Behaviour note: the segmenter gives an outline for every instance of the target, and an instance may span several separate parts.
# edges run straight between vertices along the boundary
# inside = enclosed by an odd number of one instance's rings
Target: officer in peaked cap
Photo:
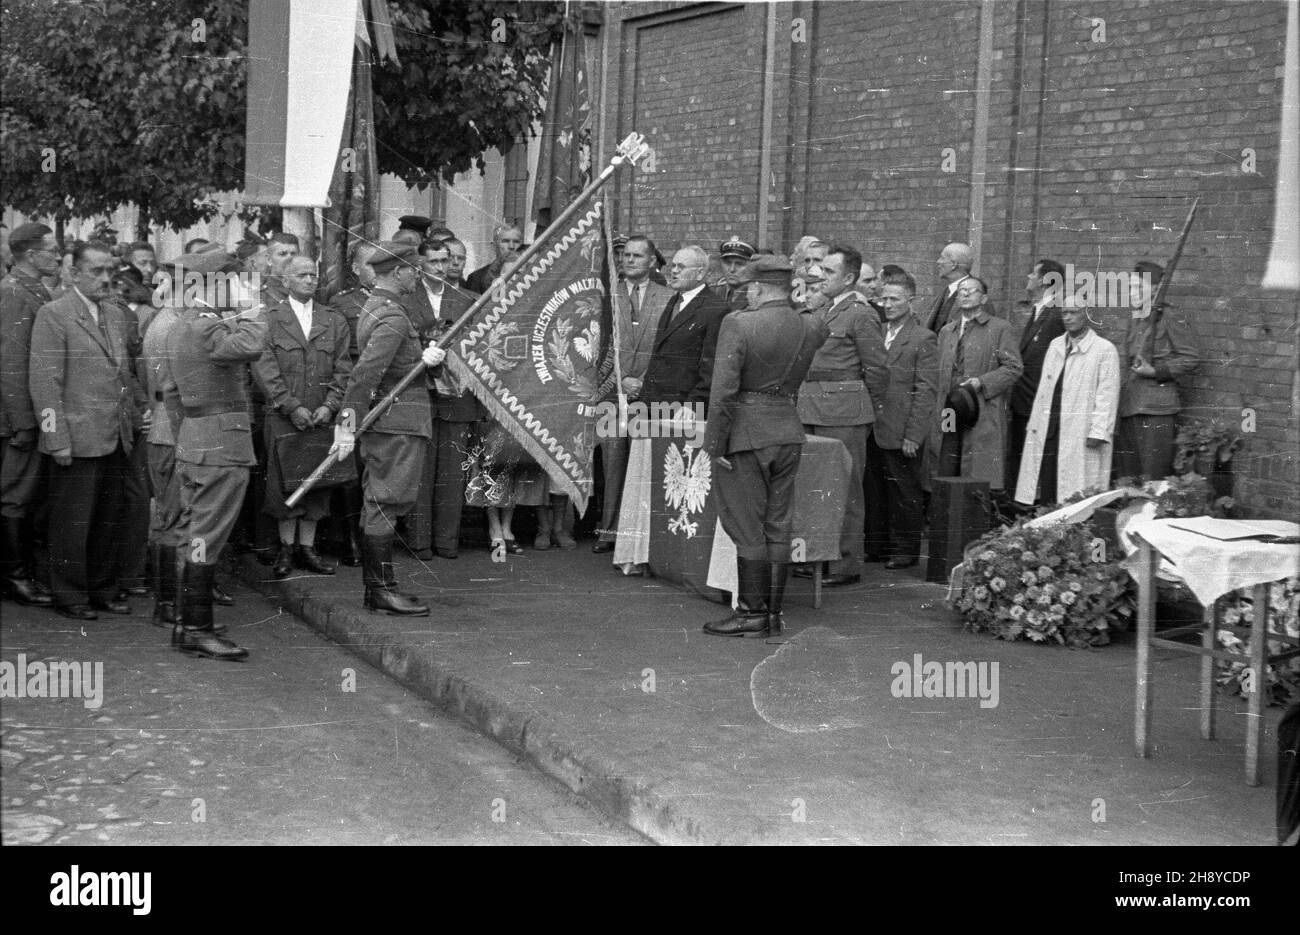
[[[417,215],[407,215],[399,217],[399,227],[393,238],[393,242],[410,244],[417,247],[426,237],[429,230],[432,226],[433,222],[430,218]]]
[[[720,521],[737,548],[737,608],[731,617],[705,624],[704,632],[724,636],[759,636],[780,634],[782,627],[781,611],[791,555],[794,485],[805,433],[796,408],[796,397],[816,351],[829,335],[829,327],[817,316],[799,315],[790,304],[792,267],[787,258],[761,254],[746,264],[737,276],[747,309],[724,317],[717,344],[704,449],[714,461]]]
[[[432,435],[432,410],[426,382],[418,379],[410,384],[359,439],[363,466],[362,561],[365,590],[364,605],[370,611],[398,615],[428,615],[429,605],[398,591],[393,562],[393,544],[397,520],[411,511],[415,504],[428,442]],[[359,356],[349,378],[337,421],[339,454],[350,455],[357,430],[374,403],[386,397],[410,370],[419,363],[431,368],[441,363],[446,353],[432,341],[422,350],[416,325],[409,318],[402,299],[421,283],[418,248],[407,243],[385,242],[377,245],[369,261],[376,274],[372,295],[358,321],[357,334]]]
[[[755,255],[755,248],[746,242],[737,238],[732,238],[720,244],[719,252],[724,279],[715,287],[715,291],[726,302],[729,309],[734,311],[746,308],[743,286],[739,278],[741,272]]]

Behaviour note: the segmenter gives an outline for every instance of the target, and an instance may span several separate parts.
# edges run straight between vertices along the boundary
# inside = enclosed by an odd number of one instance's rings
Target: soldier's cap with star
[[[414,266],[419,261],[419,253],[417,248],[409,244],[389,241],[376,244],[369,261],[369,265],[379,274],[388,273],[402,264]]]
[[[755,256],[756,251],[754,247],[748,243],[737,238],[733,238],[723,242],[719,247],[720,258],[736,257],[749,261]]]
[[[399,216],[399,230],[405,229],[414,231],[424,236],[433,223],[432,219],[423,216],[413,215]]]
[[[738,282],[743,285],[752,282],[765,283],[790,287],[793,268],[789,260],[785,257],[764,254],[756,256],[748,262],[738,275]]]
[[[629,239],[626,235],[620,234],[615,234],[612,239],[612,246],[616,249],[625,247]]]

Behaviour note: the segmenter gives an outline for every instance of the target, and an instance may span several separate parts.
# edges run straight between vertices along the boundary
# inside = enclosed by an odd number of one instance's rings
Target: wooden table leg
[[[1259,755],[1262,726],[1262,700],[1267,687],[1266,680],[1268,622],[1269,611],[1268,602],[1269,592],[1267,584],[1259,584],[1253,588],[1253,615],[1249,651],[1253,690],[1248,695],[1248,716],[1246,740],[1246,780],[1249,785],[1260,786],[1259,769]]]
[[[1202,655],[1201,660],[1201,735],[1203,739],[1210,740],[1214,738],[1216,693],[1215,688],[1215,674],[1216,660],[1210,655]],[[1204,611],[1204,627],[1202,635],[1202,649],[1213,650],[1216,642],[1219,602],[1216,598]]]
[[[1135,743],[1137,756],[1149,757],[1149,734],[1152,698],[1150,640],[1154,630],[1156,593],[1155,586],[1155,553],[1151,546],[1137,534],[1139,547],[1138,558],[1135,568],[1138,587],[1138,617],[1135,716]]]
[[[820,609],[822,600],[822,582],[824,562],[816,562],[813,569],[814,609]]]

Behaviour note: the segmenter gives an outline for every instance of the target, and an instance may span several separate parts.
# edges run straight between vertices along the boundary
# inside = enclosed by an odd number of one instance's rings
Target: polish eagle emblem
[[[711,485],[711,458],[700,449],[693,449],[686,445],[680,447],[670,442],[664,460],[664,484],[666,501],[670,509],[676,509],[680,511],[677,517],[669,522],[669,531],[674,534],[683,531],[688,539],[698,533],[698,523],[690,521],[690,514],[702,511]]]

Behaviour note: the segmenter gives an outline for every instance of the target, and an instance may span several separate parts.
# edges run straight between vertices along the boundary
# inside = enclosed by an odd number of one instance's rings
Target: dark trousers
[[[603,476],[603,505],[600,528],[598,532],[598,540],[612,542],[616,539],[623,487],[625,480],[630,448],[630,439],[624,436],[602,440],[599,447],[601,452]]]
[[[114,597],[118,589],[117,574],[121,552],[124,521],[125,490],[132,467],[128,456],[120,446],[112,453],[101,457],[73,458],[70,466],[62,467],[50,461],[50,508],[48,538],[50,561],[50,581],[56,604],[63,607],[89,603],[90,598],[106,602]]]
[[[390,536],[395,534],[397,520],[409,513],[415,505],[429,440],[425,437],[369,431],[360,437],[358,445],[364,466],[363,477],[363,504],[362,527],[366,536]]]
[[[831,426],[814,425],[804,425],[805,430],[808,434],[837,439],[843,443],[851,458],[851,468],[840,539],[841,559],[830,563],[829,570],[831,574],[860,575],[862,571],[863,557],[863,541],[865,525],[865,506],[863,476],[865,468],[866,452],[872,429],[872,425]]]
[[[176,470],[175,449],[172,445],[150,443],[146,445],[151,485],[154,495],[149,537],[151,543],[167,548],[173,548],[185,544],[185,531],[181,521],[180,480]]]
[[[462,466],[467,459],[470,437],[474,423],[433,419],[433,438],[428,442],[417,500],[406,521],[406,545],[414,551],[433,548],[452,553],[458,551],[460,526],[465,499],[466,472]]]
[[[21,450],[12,446],[8,437],[0,440],[0,515],[12,519],[24,518],[30,515],[37,502],[43,498],[43,472],[45,455],[38,452],[35,440],[27,450]]]
[[[720,520],[724,529],[735,544],[739,559],[788,563],[791,558],[795,479],[798,471],[802,445],[790,444],[732,453],[726,456],[733,466],[730,471],[718,466],[714,474]]]
[[[911,458],[904,457],[901,449],[881,449],[872,438],[868,441],[866,473],[867,495],[867,520],[866,551],[879,556],[918,558],[924,521],[922,478],[924,459],[924,446]]]
[[[176,468],[180,482],[181,507],[187,560],[192,564],[215,565],[234,528],[249,484],[250,470],[247,466],[206,465],[178,462]]]
[[[962,475],[963,432],[946,432],[941,434],[941,443],[936,465],[935,476],[948,477],[957,477]]]
[[[1176,431],[1174,415],[1135,415],[1118,418],[1115,442],[1113,476],[1118,477],[1132,477],[1143,476],[1152,480],[1160,480],[1172,474]]]
[[[1019,415],[1013,411],[1008,414],[1008,447],[1005,458],[1004,485],[1006,490],[1014,492],[1018,484],[1019,470],[1025,443],[1029,418],[1029,413]]]
[[[121,545],[121,566],[119,570],[120,585],[124,588],[145,586],[147,573],[147,548],[150,524],[150,488],[148,454],[148,445],[143,434],[137,434],[130,458],[130,470],[124,492],[124,533]]]

